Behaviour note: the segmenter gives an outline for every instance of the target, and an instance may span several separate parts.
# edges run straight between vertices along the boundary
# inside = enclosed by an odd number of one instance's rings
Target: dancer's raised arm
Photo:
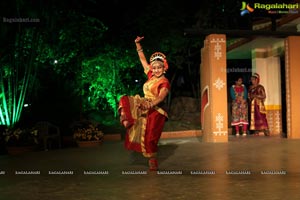
[[[144,37],[137,36],[136,40],[135,38],[136,49],[139,56],[140,61],[144,69],[144,71],[148,71],[149,65],[143,51],[143,49],[140,43],[141,41]]]

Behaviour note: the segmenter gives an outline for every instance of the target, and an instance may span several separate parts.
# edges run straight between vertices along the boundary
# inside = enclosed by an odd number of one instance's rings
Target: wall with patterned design
[[[204,46],[201,50],[201,63],[200,67],[201,93],[201,123],[203,139],[204,142],[228,142],[228,117],[227,104],[226,67],[226,36],[222,34],[212,34],[207,36],[204,43]]]

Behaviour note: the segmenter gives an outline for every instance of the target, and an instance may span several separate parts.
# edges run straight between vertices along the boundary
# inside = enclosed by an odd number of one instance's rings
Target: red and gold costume
[[[268,125],[266,115],[266,111],[264,103],[266,97],[265,90],[263,86],[259,84],[260,85],[258,85],[254,87],[250,87],[249,92],[250,103],[251,121],[250,126],[250,130],[268,130]]]
[[[248,95],[250,102],[250,112],[251,116],[250,125],[250,130],[254,130],[256,135],[258,134],[257,131],[264,131],[265,136],[269,136],[268,124],[266,115],[266,111],[265,107],[264,102],[266,98],[266,93],[264,88],[260,83],[259,85],[260,78],[259,74],[255,73],[252,77],[256,78],[257,80],[257,84],[255,85],[251,85],[249,89],[249,93]]]
[[[140,97],[139,95],[133,96],[125,96],[121,97],[119,104],[119,109],[121,122],[125,120],[129,122],[130,126],[126,128],[125,147],[129,150],[133,150],[142,153],[146,157],[155,157],[158,149],[158,142],[160,138],[165,122],[168,116],[165,110],[159,104],[148,110],[143,110],[138,107],[144,101],[149,101],[153,100],[158,96],[161,89],[163,88],[170,89],[170,85],[168,79],[163,76],[159,77],[152,76],[152,72],[149,68],[144,70],[147,75],[148,79],[145,83],[143,87],[144,97]]]

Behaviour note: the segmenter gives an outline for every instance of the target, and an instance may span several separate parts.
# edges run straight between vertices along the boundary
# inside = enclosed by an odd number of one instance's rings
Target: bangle
[[[141,48],[136,50],[138,51],[136,52],[142,52],[144,50]]]

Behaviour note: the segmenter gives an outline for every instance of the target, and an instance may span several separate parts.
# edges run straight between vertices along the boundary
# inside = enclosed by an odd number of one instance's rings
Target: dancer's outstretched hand
[[[135,43],[140,43],[140,41],[144,39],[144,36],[139,37],[141,36],[137,36],[136,40],[135,38]]]

